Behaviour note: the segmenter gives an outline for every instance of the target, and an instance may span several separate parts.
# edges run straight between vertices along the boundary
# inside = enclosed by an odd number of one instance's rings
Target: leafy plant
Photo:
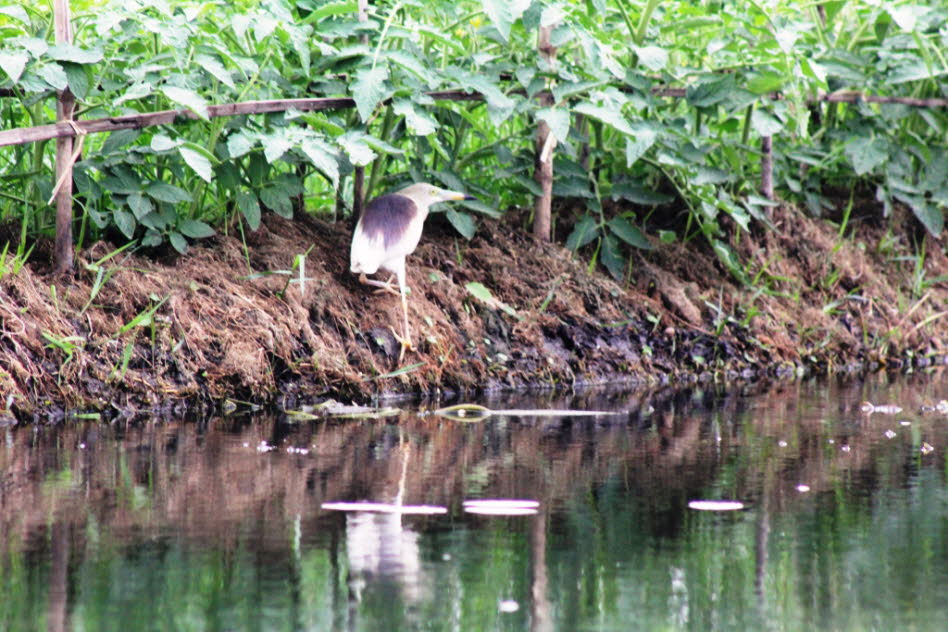
[[[761,139],[773,139],[773,170],[780,197],[801,201],[814,213],[823,212],[829,187],[875,186],[886,213],[894,203],[906,204],[932,235],[942,231],[948,198],[946,109],[818,100],[867,92],[891,96],[944,97],[948,8],[897,3],[732,1],[724,12],[719,3],[519,0],[371,2],[367,21],[359,21],[355,0],[200,3],[185,1],[73,2],[74,45],[51,44],[51,10],[23,0],[0,9],[0,112],[5,130],[53,121],[55,91],[70,87],[82,119],[186,109],[196,118],[171,125],[88,135],[75,177],[80,239],[93,240],[103,236],[186,252],[189,243],[233,228],[255,230],[267,211],[289,218],[302,211],[340,217],[352,196],[354,167],[366,167],[366,196],[376,195],[416,179],[479,193],[480,201],[445,215],[463,237],[474,236],[477,214],[498,215],[496,209],[527,205],[538,190],[533,178],[535,124],[545,120],[557,142],[554,195],[579,201],[583,209],[567,241],[620,279],[628,269],[629,249],[648,247],[644,233],[704,240],[736,278],[750,283],[730,244],[736,233],[766,222],[770,202],[757,195]],[[0,220],[20,222],[22,240],[52,233],[52,142],[0,148]],[[243,101],[308,97],[353,97],[354,109],[210,117],[211,106]],[[539,27],[552,27],[553,62],[535,50]],[[437,98],[439,90],[479,95],[476,101],[450,101]],[[661,215],[671,205],[685,211],[683,226]]]

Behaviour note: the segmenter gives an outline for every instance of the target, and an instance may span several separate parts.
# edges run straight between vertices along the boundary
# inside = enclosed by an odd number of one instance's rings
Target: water
[[[727,391],[711,388],[564,399],[484,402],[493,408],[566,407],[622,411],[611,417],[492,417],[474,424],[408,413],[384,420],[301,422],[240,418],[117,426],[81,423],[67,429],[7,428],[0,451],[0,629],[7,630],[870,630],[935,630],[948,628],[948,414],[920,413],[918,407],[948,398],[948,376],[938,374],[904,379],[878,375],[863,383],[797,382]],[[325,502],[359,500],[444,507],[447,513],[432,515],[369,514],[323,510]],[[541,502],[535,516],[484,516],[465,512],[464,499],[528,498]],[[689,501],[724,499],[745,503],[740,511],[708,512],[689,509]],[[899,414],[863,413],[863,401],[903,406]]]

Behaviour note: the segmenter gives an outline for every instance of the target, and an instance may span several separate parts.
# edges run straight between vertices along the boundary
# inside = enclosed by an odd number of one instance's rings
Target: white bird
[[[394,193],[377,197],[366,205],[353,234],[350,252],[350,271],[358,275],[361,282],[401,296],[404,321],[403,336],[393,333],[401,345],[399,362],[406,349],[413,349],[410,334],[407,303],[406,257],[415,250],[419,242],[430,205],[440,202],[473,199],[471,195],[443,189],[427,183],[415,183]],[[391,276],[387,282],[369,279],[365,275],[377,273],[381,269],[394,275],[398,283],[398,291],[391,285]]]

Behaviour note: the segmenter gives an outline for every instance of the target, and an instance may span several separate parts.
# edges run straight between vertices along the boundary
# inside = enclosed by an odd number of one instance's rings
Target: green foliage
[[[738,279],[742,268],[728,244],[732,232],[766,220],[766,201],[757,196],[760,138],[773,136],[774,181],[782,197],[801,201],[816,214],[826,206],[826,186],[873,186],[886,213],[895,202],[906,204],[933,235],[942,231],[948,198],[948,116],[943,109],[911,109],[905,105],[816,102],[817,93],[853,91],[919,97],[946,95],[948,8],[897,3],[732,2],[724,12],[719,3],[590,1],[370,2],[368,21],[359,22],[355,1],[279,0],[208,3],[178,1],[73,3],[75,45],[53,45],[50,8],[23,0],[0,9],[0,87],[13,95],[0,99],[0,115],[7,130],[53,120],[53,94],[68,86],[77,97],[82,119],[188,108],[199,120],[86,137],[75,178],[84,239],[108,235],[185,252],[189,243],[239,223],[253,230],[267,211],[289,218],[301,208],[338,217],[338,201],[351,199],[351,173],[356,165],[368,168],[367,195],[376,195],[414,179],[479,193],[482,204],[449,211],[448,220],[468,239],[477,231],[476,214],[528,203],[539,191],[532,178],[535,123],[546,121],[557,141],[554,195],[579,199],[585,207],[567,242],[620,279],[626,274],[629,249],[650,247],[645,232],[670,236],[666,210],[684,208],[686,223],[674,229],[682,239],[703,238]],[[24,235],[50,234],[53,142],[0,148],[0,219],[21,221]],[[356,109],[208,118],[208,105],[250,100],[352,96]],[[453,102],[432,99],[426,92],[444,89],[480,92],[485,101]],[[556,63],[544,61],[536,51],[536,31],[550,25]],[[657,91],[666,86],[685,88],[684,99],[667,98]],[[534,98],[548,88],[553,104]]]

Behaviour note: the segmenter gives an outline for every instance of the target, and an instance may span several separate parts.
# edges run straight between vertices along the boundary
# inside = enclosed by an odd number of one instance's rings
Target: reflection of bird
[[[458,192],[450,191],[425,183],[416,183],[396,192],[375,198],[366,206],[353,234],[350,253],[351,271],[359,274],[361,282],[401,296],[404,320],[403,337],[395,336],[401,344],[400,360],[406,348],[412,350],[407,307],[406,256],[414,251],[420,239],[423,225],[431,204],[439,202],[475,198]],[[391,285],[391,276],[387,281],[369,280],[366,275],[375,273],[381,269],[392,273],[398,281],[398,291]]]

